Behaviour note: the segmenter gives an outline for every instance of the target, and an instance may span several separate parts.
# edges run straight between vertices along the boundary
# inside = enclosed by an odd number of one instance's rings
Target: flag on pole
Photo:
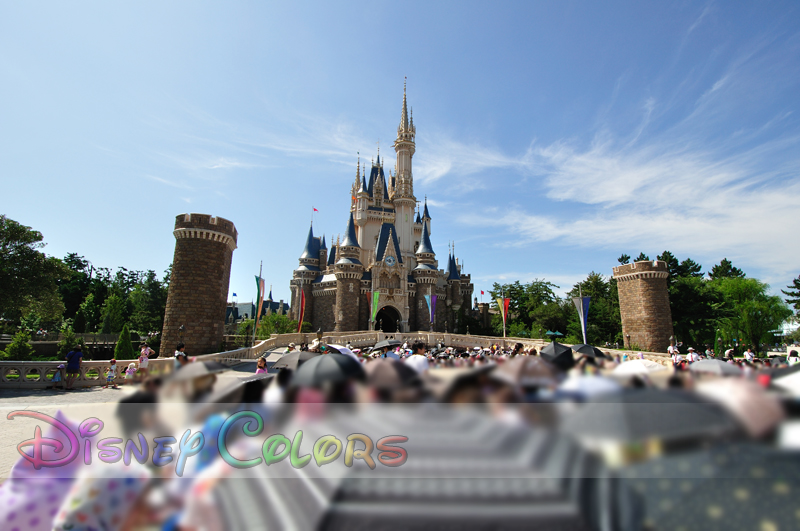
[[[233,297],[237,297],[238,295],[235,293],[232,294]]]
[[[485,294],[483,290],[481,290],[480,294],[481,292],[481,295],[484,295]]]
[[[431,299],[431,295],[424,295],[424,299],[425,299],[429,309],[429,316],[432,323],[433,318],[433,314],[431,310],[431,303],[432,303]]]
[[[304,318],[305,304],[305,295],[303,290],[301,290],[301,305],[298,323],[298,333],[302,332],[301,331],[302,326]]]
[[[372,295],[373,295],[372,300],[372,319],[370,319],[374,322],[376,318],[376,316],[378,309],[378,304],[380,295],[380,291],[374,291]]]
[[[318,212],[318,209],[317,209],[313,207],[312,207],[314,212]]]
[[[590,301],[589,295],[584,297],[576,297],[572,299],[575,306],[578,311],[583,336],[583,340],[584,344],[587,344],[587,320]]]
[[[256,314],[254,327],[257,329],[259,322],[261,314],[263,303],[265,287],[264,279],[259,276],[255,276],[256,281],[257,285],[257,294],[258,306]]]

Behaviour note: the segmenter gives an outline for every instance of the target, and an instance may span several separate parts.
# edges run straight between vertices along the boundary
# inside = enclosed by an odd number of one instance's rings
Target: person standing
[[[255,374],[263,374],[268,372],[267,369],[267,365],[266,360],[263,356],[258,358],[257,364],[257,368],[255,372]]]
[[[177,370],[183,366],[189,363],[188,357],[185,352],[185,344],[182,342],[177,345],[174,357],[175,359],[174,365],[174,369]]]
[[[149,367],[149,357],[153,352],[145,342],[140,345],[140,355],[138,359],[142,380],[144,380],[148,375]]]
[[[677,347],[671,346],[672,352],[671,356],[673,367],[677,370],[680,368],[681,364],[684,360],[683,356],[680,353]]]
[[[80,371],[83,355],[81,350],[82,348],[80,344],[78,344],[66,356],[66,390],[72,390],[75,379],[80,375]]]

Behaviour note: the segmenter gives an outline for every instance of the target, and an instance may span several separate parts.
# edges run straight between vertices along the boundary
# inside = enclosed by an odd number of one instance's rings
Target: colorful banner
[[[508,311],[510,300],[509,298],[495,298],[498,305],[498,309],[501,313],[504,325],[505,325],[507,319]]]
[[[301,301],[300,306],[301,304],[298,325],[298,333],[302,332],[301,331],[304,318],[305,306],[305,295],[303,290],[301,288]]]
[[[587,320],[590,301],[590,297],[586,296],[587,297],[576,297],[572,299],[575,306],[578,311],[583,335],[583,340],[584,344],[587,344]]]
[[[256,281],[257,285],[257,298],[258,304],[255,319],[254,326],[256,330],[260,320],[263,304],[265,288],[265,284],[264,279],[258,276],[255,276]]]
[[[424,295],[424,299],[425,299],[429,309],[429,316],[431,321],[432,321],[431,302],[431,295]]]
[[[375,291],[374,293],[373,291],[372,310],[372,316],[371,321],[375,322],[377,311],[378,313],[378,304],[380,295],[380,291]]]

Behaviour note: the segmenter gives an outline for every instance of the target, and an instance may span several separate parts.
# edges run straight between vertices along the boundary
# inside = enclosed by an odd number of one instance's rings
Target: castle
[[[290,286],[292,317],[310,322],[314,330],[332,331],[381,330],[386,332],[435,331],[456,331],[463,312],[470,312],[473,289],[470,276],[461,272],[461,266],[453,253],[449,253],[446,269],[441,270],[430,240],[431,220],[426,200],[421,214],[414,191],[412,160],[415,150],[415,130],[413,114],[409,115],[404,87],[402,110],[394,147],[396,154],[395,169],[386,176],[379,152],[367,176],[358,160],[355,181],[351,190],[351,205],[344,238],[328,246],[325,237],[315,237],[311,226]]]

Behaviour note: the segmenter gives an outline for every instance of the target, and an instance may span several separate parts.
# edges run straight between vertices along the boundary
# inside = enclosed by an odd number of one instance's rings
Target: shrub
[[[114,358],[118,360],[123,360],[134,359],[134,350],[131,341],[130,335],[127,324],[124,324],[114,349]]]
[[[10,361],[30,361],[35,348],[30,345],[30,333],[24,330],[21,330],[15,334],[11,342],[5,349],[4,358]]]
[[[87,354],[85,340],[81,337],[77,337],[75,333],[71,327],[66,327],[61,330],[63,338],[58,344],[58,357],[63,360],[70,351],[73,350],[76,345],[81,345],[85,360]]]

